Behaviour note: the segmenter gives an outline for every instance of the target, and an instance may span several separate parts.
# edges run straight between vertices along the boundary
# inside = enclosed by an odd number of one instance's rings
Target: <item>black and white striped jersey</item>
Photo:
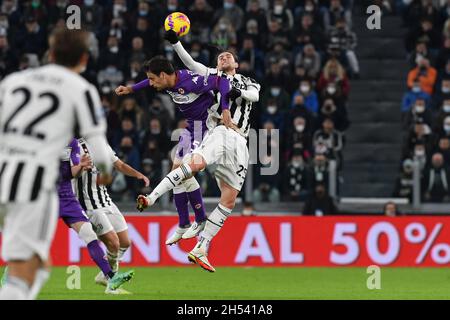
[[[80,177],[72,180],[72,186],[79,201],[84,210],[93,210],[108,207],[113,203],[105,185],[98,185],[97,180],[99,171],[94,162],[92,170],[83,171]],[[85,139],[81,138],[78,141],[81,148],[80,153],[81,157],[85,154],[91,154],[87,143]],[[120,160],[110,146],[108,146],[110,156],[110,160],[112,164],[118,160]]]
[[[55,190],[59,169],[61,150],[70,142],[76,131],[87,137],[104,134],[107,127],[98,93],[94,86],[77,74],[61,66],[50,64],[45,66],[14,73],[6,77],[0,84],[0,203],[17,202],[27,202],[36,200],[42,191]]]
[[[230,101],[230,111],[233,122],[239,129],[239,133],[245,137],[248,137],[250,126],[250,115],[253,104],[254,103],[241,96],[234,101]],[[222,72],[218,72],[219,76],[225,77],[229,80],[232,87],[242,90],[249,90],[249,87],[254,87],[259,93],[260,89],[260,85],[253,79],[237,73],[234,76],[228,75]],[[222,118],[222,111],[220,105],[220,92],[215,92],[215,102],[208,110],[209,113],[207,123],[208,129],[211,129],[217,125],[218,120]]]

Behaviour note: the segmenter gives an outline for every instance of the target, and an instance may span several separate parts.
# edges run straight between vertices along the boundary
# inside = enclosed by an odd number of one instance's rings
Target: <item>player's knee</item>
[[[204,170],[206,167],[206,163],[203,158],[203,157],[197,154],[194,154],[191,159],[189,163],[189,165],[193,173],[195,173]]]
[[[129,238],[127,237],[125,238],[120,238],[119,241],[120,248],[125,249],[129,248],[131,246],[131,242]]]
[[[221,199],[220,202],[221,205],[231,210],[234,209],[235,205],[235,199]]]
[[[78,234],[81,240],[82,240],[87,244],[95,240],[97,240],[97,236],[92,227],[91,223],[83,223],[79,230],[79,232]]]

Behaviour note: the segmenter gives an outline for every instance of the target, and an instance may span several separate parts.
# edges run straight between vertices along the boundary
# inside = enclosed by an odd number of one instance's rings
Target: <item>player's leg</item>
[[[184,182],[184,185],[187,192],[187,195],[195,214],[195,221],[190,227],[182,236],[183,239],[189,239],[194,237],[198,235],[204,228],[206,221],[206,215],[200,186],[195,177],[191,177]]]
[[[189,260],[194,263],[199,263],[199,265],[207,271],[214,272],[215,270],[207,258],[210,244],[212,240],[222,228],[226,220],[231,213],[235,205],[235,202],[239,192],[240,191],[228,185],[225,181],[220,181],[221,197],[218,205],[208,217],[202,234],[197,244],[188,256]]]
[[[46,269],[45,263],[49,258],[49,251],[56,227],[58,214],[57,213],[57,198],[55,193],[50,191],[41,191],[40,197],[32,203],[11,204],[0,206],[0,211],[7,212],[4,219],[2,248],[2,258],[7,262],[8,272],[4,286],[0,290],[0,300],[21,299],[35,299],[48,278],[49,273]]]
[[[129,238],[128,231],[128,226],[126,221],[124,217],[116,205],[113,203],[110,207],[105,208],[106,216],[111,224],[119,242],[119,246],[117,256],[111,256],[110,261],[113,271],[117,271],[119,267],[119,263],[125,253],[131,245],[131,242]]]
[[[165,241],[166,245],[172,245],[178,242],[182,237],[184,233],[188,230],[191,225],[189,217],[189,210],[188,206],[189,200],[183,183],[173,189],[173,198],[176,209],[178,214],[179,220],[178,226],[174,233]],[[180,151],[177,150],[177,156],[174,160],[174,163],[172,167],[172,171],[178,168],[182,163],[180,156],[179,158]]]
[[[71,224],[70,227],[77,232],[78,236],[87,244],[88,251],[91,258],[97,265],[106,277],[113,278],[114,274],[108,262],[105,258],[105,254],[103,250],[100,246],[96,233],[94,231],[90,222],[80,221]]]

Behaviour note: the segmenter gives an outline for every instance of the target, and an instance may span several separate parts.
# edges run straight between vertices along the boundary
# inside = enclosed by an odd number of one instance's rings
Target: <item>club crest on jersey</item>
[[[179,94],[183,95],[185,92],[186,91],[182,88],[179,88],[178,91]]]

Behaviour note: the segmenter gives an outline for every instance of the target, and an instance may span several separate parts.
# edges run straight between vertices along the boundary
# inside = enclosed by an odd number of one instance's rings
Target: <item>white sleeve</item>
[[[111,147],[109,144],[108,146],[110,158],[111,163],[114,164],[118,159],[119,161],[119,159],[115,152]]]
[[[80,135],[81,136],[87,139],[91,136],[100,135],[105,135],[107,126],[105,115],[102,107],[99,95],[96,88],[92,85],[90,85],[80,94],[82,95],[76,103],[75,107],[76,125]]]
[[[250,78],[247,78],[245,82],[246,82],[247,88],[246,90],[242,89],[241,92],[242,97],[246,100],[251,102],[255,102],[259,101],[259,92],[261,87],[260,86],[256,81]]]
[[[205,76],[216,73],[216,69],[214,68],[209,68],[202,64],[198,62],[196,62],[184,48],[180,41],[176,42],[178,43],[172,45],[177,54],[182,61],[188,69],[200,75]]]
[[[85,138],[88,144],[89,148],[89,152],[95,165],[99,170],[100,172],[105,173],[111,173],[113,165],[111,161],[111,157],[110,148],[106,139],[105,135],[94,135]]]

